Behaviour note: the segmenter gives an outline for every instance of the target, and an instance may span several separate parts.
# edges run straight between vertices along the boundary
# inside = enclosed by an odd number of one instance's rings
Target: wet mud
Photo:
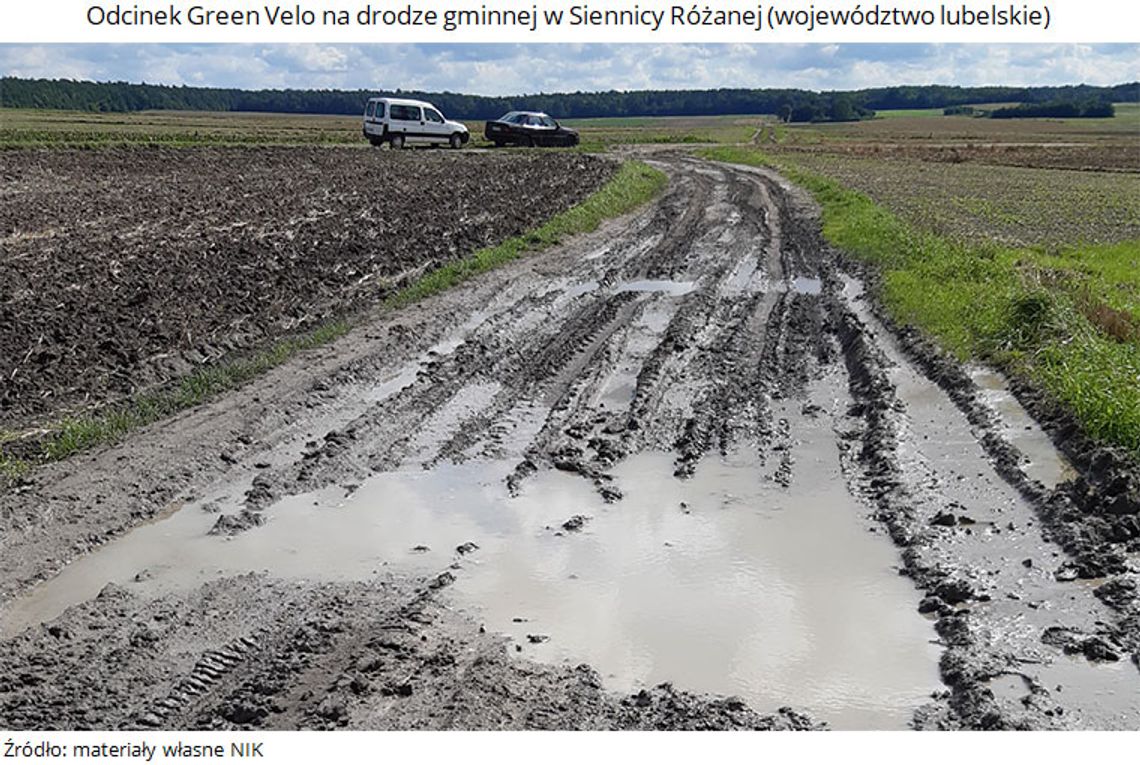
[[[144,431],[124,444],[47,468],[19,492],[1,498],[0,657],[12,681],[0,689],[0,721],[11,727],[49,727],[52,711],[69,710],[68,724],[117,727],[598,728],[1138,728],[1134,539],[1106,524],[1107,509],[1081,514],[1095,496],[1132,497],[1127,466],[1105,464],[1102,476],[1054,446],[1032,403],[985,370],[963,370],[879,316],[859,271],[825,246],[810,199],[772,173],[663,153],[651,157],[671,178],[663,198],[635,215],[369,325],[219,400]]]

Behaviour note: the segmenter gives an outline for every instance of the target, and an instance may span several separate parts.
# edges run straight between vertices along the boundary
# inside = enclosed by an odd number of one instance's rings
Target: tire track
[[[929,728],[1135,727],[1140,714],[1126,692],[1105,702],[1089,689],[1135,687],[1134,614],[1124,553],[1112,557],[1117,578],[1095,589],[1083,581],[1088,555],[1073,557],[1049,537],[1049,494],[1027,490],[996,429],[941,392],[930,369],[910,362],[847,292],[837,256],[820,239],[818,220],[804,196],[770,173],[663,154],[652,160],[671,174],[670,188],[656,206],[583,240],[522,261],[344,340],[314,383],[267,407],[309,438],[300,449],[271,440],[232,456],[233,469],[198,469],[211,494],[233,495],[221,526],[234,533],[263,522],[276,501],[335,485],[351,492],[374,473],[491,458],[516,467],[499,477],[515,493],[537,472],[557,468],[589,479],[607,502],[624,499],[617,467],[639,452],[665,452],[676,476],[690,480],[709,456],[748,453],[762,483],[794,509],[821,474],[796,450],[810,437],[834,440],[842,496],[856,499],[899,548],[900,569],[914,581],[942,645],[941,674],[947,689],[915,712],[915,726]],[[216,580],[186,594],[137,602],[114,589],[4,643],[0,720],[15,727],[47,726],[51,709],[70,709],[60,724],[118,727],[282,728],[395,727],[811,727],[814,723],[791,712],[761,718],[743,705],[660,687],[621,699],[605,692],[594,670],[512,662],[500,642],[446,606],[446,587],[464,574],[461,558],[478,547],[459,548],[452,566],[428,578],[311,584],[256,577]],[[127,504],[149,480],[145,475],[107,500]],[[39,508],[73,507],[72,497],[35,497]],[[823,411],[835,433],[808,425]],[[284,383],[254,389],[270,400]],[[160,469],[173,475],[178,456],[167,456]],[[208,495],[198,486],[186,490],[188,502]],[[100,459],[117,460],[130,452],[127,446]]]

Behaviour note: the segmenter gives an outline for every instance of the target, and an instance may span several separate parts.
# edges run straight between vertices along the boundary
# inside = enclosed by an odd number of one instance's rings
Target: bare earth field
[[[904,159],[953,164],[968,162],[992,165],[1117,172],[1135,172],[1140,169],[1140,113],[1133,104],[1122,104],[1117,106],[1117,117],[1101,119],[1021,119],[999,120],[958,116],[908,116],[847,123],[800,126],[787,131],[785,149],[812,154],[821,152],[850,157]]]
[[[865,194],[922,228],[947,237],[974,241],[989,240],[1013,246],[1111,243],[1140,238],[1140,197],[1137,174],[1050,168],[1034,165],[996,168],[986,156],[955,163],[917,159],[886,153],[871,157],[820,152],[793,156],[804,167],[825,175]]]
[[[1137,174],[1140,170],[1140,111],[1132,104],[1120,104],[1113,119],[1041,119],[999,120],[941,115],[884,117],[862,122],[781,127],[779,140],[760,141],[762,148],[776,152],[804,168],[826,176],[867,195],[921,229],[959,240],[992,241],[1005,245],[1052,247],[1120,242],[1140,238],[1140,196],[1137,192]]]
[[[0,249],[0,430],[15,431],[179,377],[199,365],[260,347],[281,336],[304,331],[378,301],[426,271],[530,229],[594,191],[613,174],[614,163],[584,155],[461,154],[405,153],[291,147],[152,149],[127,147],[101,150],[15,150],[0,152]]]
[[[1137,605],[1140,481],[1099,450],[1057,449],[998,374],[952,362],[912,332],[894,327],[863,288],[864,272],[825,243],[814,202],[774,172],[643,149],[642,156],[670,178],[664,195],[638,212],[412,305],[365,319],[337,341],[305,352],[234,391],[140,430],[124,441],[41,466],[0,499],[0,726],[11,728],[708,728],[1135,729],[1140,727],[1140,612]],[[4,328],[52,298],[72,301],[68,322],[45,310],[2,347],[19,364],[41,333],[55,350],[9,398],[27,403],[41,390],[79,393],[53,366],[112,391],[116,364],[76,355],[105,338],[126,337],[112,352],[137,371],[163,353],[277,329],[385,288],[402,274],[527,227],[600,185],[611,163],[571,153],[482,155],[257,149],[245,154],[199,149],[175,156],[153,151],[5,155],[5,194],[41,195],[42,205],[6,200],[5,267],[24,279],[11,254],[26,253],[38,281],[6,296]],[[21,404],[20,417],[46,411],[48,404]],[[520,176],[545,191],[521,194]],[[441,193],[440,178],[462,191]]]
[[[157,110],[123,113],[72,112],[25,109],[6,109],[0,112],[0,148],[48,147],[90,147],[119,145],[184,146],[217,145],[361,145],[360,116],[253,113],[196,112]],[[747,141],[761,120],[757,116],[717,116],[577,119],[564,120],[566,124],[580,131],[583,147],[598,151],[610,145],[676,143],[681,144],[738,142]],[[474,146],[489,146],[482,136],[484,119],[466,119],[465,115],[446,115],[467,125]]]
[[[126,113],[99,113],[75,111],[21,109],[5,109],[0,127],[0,145],[14,147],[45,146],[90,146],[146,144],[178,146],[212,144],[260,145],[269,143],[288,144],[346,144],[359,146],[361,141],[360,116],[307,115],[260,113],[196,112],[161,110]]]

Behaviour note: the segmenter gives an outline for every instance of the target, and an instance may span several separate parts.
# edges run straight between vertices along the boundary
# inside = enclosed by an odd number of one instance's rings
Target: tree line
[[[869,118],[877,110],[951,107],[970,103],[1017,102],[1024,104],[1140,102],[1140,81],[1113,86],[1007,87],[909,86],[823,92],[794,89],[747,89],[655,90],[559,93],[499,97],[379,88],[371,90],[236,89],[71,80],[0,77],[0,107],[56,109],[104,112],[126,112],[146,110],[232,111],[320,114],[360,114],[369,96],[390,95],[431,101],[446,114],[469,119],[493,119],[512,109],[541,110],[562,118],[774,114],[787,121],[843,121]]]
[[[1017,106],[1000,108],[991,112],[988,116],[995,119],[1001,119],[1035,117],[1073,118],[1097,118],[1114,117],[1115,109],[1111,102],[1094,100],[1078,101],[1055,100],[1039,104],[1022,104]]]

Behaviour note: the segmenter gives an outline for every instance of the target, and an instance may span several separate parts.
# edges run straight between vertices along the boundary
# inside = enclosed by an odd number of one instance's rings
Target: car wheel
[[[498,139],[494,140],[494,142],[495,148],[501,148],[505,146],[506,142],[502,140]]]
[[[524,146],[532,148],[536,146],[535,138],[531,137],[527,137],[524,142]]]
[[[403,149],[405,144],[405,139],[403,135],[393,135],[390,140],[390,144],[391,148],[396,150]]]
[[[449,144],[452,149],[457,149],[461,148],[463,143],[461,133],[455,133],[450,136]]]

